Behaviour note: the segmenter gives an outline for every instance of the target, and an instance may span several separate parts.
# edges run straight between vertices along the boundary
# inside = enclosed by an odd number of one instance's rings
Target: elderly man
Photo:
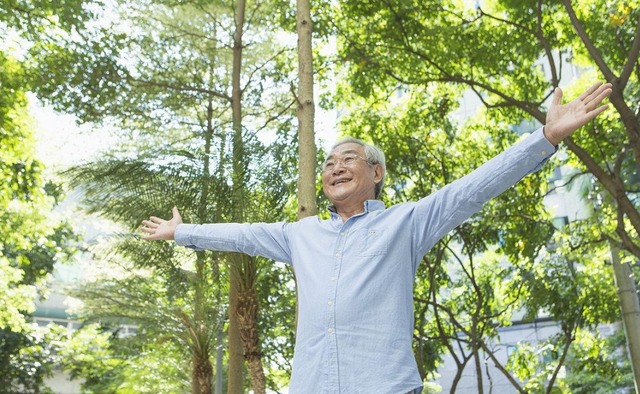
[[[599,105],[611,92],[611,84],[597,83],[572,102],[562,106],[562,91],[556,88],[545,126],[466,176],[417,202],[398,204],[387,209],[377,198],[381,191],[385,173],[384,155],[380,149],[355,139],[347,139],[337,142],[323,165],[322,183],[324,192],[331,202],[329,220],[309,217],[294,223],[184,225],[176,208],[170,221],[154,217],[144,223],[145,240],[175,240],[177,244],[199,250],[233,251],[262,256],[290,264],[295,268],[299,291],[299,319],[290,389],[291,394],[358,394],[362,393],[391,394],[420,393],[423,387],[412,352],[413,310],[412,288],[417,267],[425,253],[444,235],[482,208],[483,204],[540,167],[554,153],[559,142],[607,108]]]

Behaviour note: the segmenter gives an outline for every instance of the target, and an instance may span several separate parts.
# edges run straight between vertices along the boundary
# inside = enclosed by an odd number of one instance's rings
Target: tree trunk
[[[257,394],[264,394],[266,385],[259,348],[257,321],[257,296],[254,289],[255,267],[251,258],[245,255],[238,255],[238,258],[232,258],[231,278],[230,297],[230,332],[233,319],[237,337],[234,341],[234,346],[238,346],[238,340],[244,348],[245,356],[250,363],[249,368],[253,390]],[[234,34],[232,82],[232,98],[231,102],[233,123],[233,178],[234,222],[244,222],[244,207],[245,201],[244,184],[246,170],[244,148],[242,120],[242,98],[243,92],[240,85],[242,66],[243,45],[242,40],[245,17],[246,0],[238,0],[236,14],[236,30]],[[228,390],[229,394],[242,393],[242,387],[237,387],[234,383],[234,391]],[[234,358],[241,354],[240,349],[234,350]],[[241,376],[242,369],[233,372]],[[241,359],[234,362],[243,366]]]
[[[213,368],[207,353],[202,355],[196,355],[194,362],[194,373],[198,383],[199,389],[198,393],[203,394],[211,394],[212,385],[211,387],[212,380]]]
[[[198,360],[196,355],[194,354],[192,357],[191,381],[191,394],[201,394],[201,390],[197,372],[199,368],[198,365]]]
[[[313,65],[312,42],[313,25],[310,13],[310,0],[297,0],[298,65],[298,83],[299,81],[297,104],[299,159],[298,157],[299,175],[297,184],[298,190],[298,220],[317,214],[316,195],[316,157],[317,151],[315,143],[314,122],[315,110],[313,92]],[[297,282],[295,271],[291,268],[296,289],[296,305],[294,329],[297,333],[298,313],[299,315]]]
[[[216,356],[216,367],[215,394],[222,394],[223,390],[223,377],[224,373],[223,364],[224,353],[223,346],[223,338],[224,334],[222,325],[221,323],[218,329],[217,341]]]
[[[229,316],[228,339],[228,379],[227,394],[243,394],[243,370],[244,366],[243,362],[242,345],[240,335],[237,309],[238,291],[238,273],[231,269],[230,274],[229,303]]]
[[[614,273],[614,279],[619,298],[623,323],[628,346],[631,364],[634,377],[635,391],[640,394],[640,303],[636,286],[633,274],[629,265],[621,263],[618,248],[612,245],[611,250],[612,262]]]
[[[241,290],[238,297],[238,317],[240,325],[240,331],[245,353],[244,356],[247,361],[253,388],[255,394],[265,394],[266,390],[266,381],[261,360],[262,355],[259,340],[259,333],[257,327],[259,305],[256,291],[253,285]],[[251,260],[253,259],[247,256],[242,257]],[[249,266],[254,266],[251,261]]]
[[[317,214],[316,199],[316,149],[314,131],[314,117],[315,113],[313,91],[313,71],[312,38],[313,25],[310,14],[310,0],[297,0],[298,61],[298,77],[299,81],[297,113],[298,117],[299,170],[298,185],[298,220],[313,215]]]
[[[480,356],[478,347],[476,343],[472,343],[472,351],[475,364],[478,394],[484,394],[483,379],[482,375],[483,373]]]
[[[244,222],[244,176],[245,172],[244,163],[244,149],[242,135],[242,108],[241,104],[242,94],[240,86],[240,81],[242,62],[242,37],[244,24],[245,0],[240,0],[237,5],[236,14],[236,30],[234,34],[232,77],[232,97],[231,104],[232,110],[233,140],[232,144],[233,156],[233,220],[237,222]],[[238,316],[238,296],[241,280],[237,267],[231,267],[230,271],[229,320],[229,371],[228,394],[243,394],[242,378],[244,366]],[[236,264],[236,259],[231,258],[231,265]]]

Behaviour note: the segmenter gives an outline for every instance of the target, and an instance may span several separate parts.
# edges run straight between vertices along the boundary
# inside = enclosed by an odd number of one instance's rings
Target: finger
[[[584,121],[583,124],[585,124],[593,119],[601,113],[608,109],[609,105],[607,104],[602,106],[601,106],[587,113]]]
[[[578,98],[580,101],[584,101],[584,99],[588,97],[591,94],[596,91],[599,87],[603,85],[603,82],[599,81],[593,85],[579,96]]]
[[[158,224],[161,224],[167,221],[163,219],[151,215],[150,220],[151,221]]]
[[[612,88],[608,86],[604,85],[601,88],[594,92],[588,97],[584,100],[584,104],[592,109],[594,108],[612,92]]]
[[[152,234],[152,235],[156,233],[156,229],[154,228],[144,227],[140,227],[140,231],[150,234]]]
[[[147,227],[153,228],[157,228],[159,225],[160,224],[156,223],[146,220],[143,220],[142,223],[143,224]]]
[[[586,104],[586,110],[589,111],[593,111],[596,107],[600,105],[601,102],[611,94],[612,90],[612,89],[609,88],[604,90],[597,95],[593,100]]]

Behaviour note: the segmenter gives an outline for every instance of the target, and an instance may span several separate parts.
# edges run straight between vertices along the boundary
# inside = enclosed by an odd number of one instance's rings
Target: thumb
[[[176,220],[176,219],[180,222],[182,222],[182,219],[180,214],[177,208],[178,207],[173,207],[172,211],[173,215],[173,219]]]
[[[562,98],[563,94],[562,89],[561,89],[558,87],[556,87],[554,91],[553,98],[551,105],[553,106],[560,105],[562,102]]]

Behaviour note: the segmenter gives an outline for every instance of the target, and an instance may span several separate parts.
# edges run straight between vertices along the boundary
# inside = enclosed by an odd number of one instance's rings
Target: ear
[[[374,181],[376,184],[380,182],[382,180],[383,176],[383,170],[381,165],[379,164],[375,164],[374,175]]]

